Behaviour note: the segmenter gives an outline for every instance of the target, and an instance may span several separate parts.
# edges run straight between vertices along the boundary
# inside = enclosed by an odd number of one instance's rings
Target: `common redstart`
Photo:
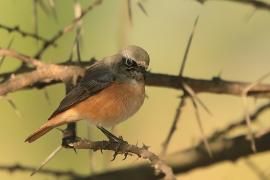
[[[144,74],[149,64],[150,59],[148,53],[140,47],[136,46],[129,46],[116,54],[105,58],[95,63],[87,69],[85,76],[80,81],[65,97],[61,102],[58,108],[53,112],[48,121],[26,139],[25,141],[31,143],[45,134],[54,128],[61,125],[85,119],[91,123],[100,127],[108,127],[113,126],[127,119],[139,110],[143,103],[145,98],[145,91]]]

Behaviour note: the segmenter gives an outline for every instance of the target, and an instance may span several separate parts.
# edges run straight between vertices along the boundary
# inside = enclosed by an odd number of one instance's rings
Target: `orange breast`
[[[81,118],[89,120],[92,123],[103,126],[112,126],[126,119],[135,113],[140,108],[143,103],[145,95],[144,84],[136,82],[131,83],[115,83],[95,95],[90,97],[74,106],[75,107],[71,108],[78,112]]]

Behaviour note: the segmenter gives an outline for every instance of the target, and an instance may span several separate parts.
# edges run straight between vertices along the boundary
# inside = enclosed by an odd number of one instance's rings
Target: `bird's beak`
[[[137,71],[142,73],[145,74],[146,70],[144,66],[138,66],[137,69]]]

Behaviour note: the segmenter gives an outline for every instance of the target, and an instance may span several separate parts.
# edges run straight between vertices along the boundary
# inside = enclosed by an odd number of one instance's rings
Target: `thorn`
[[[131,0],[127,0],[128,10],[128,14],[131,25],[132,23],[132,13]]]
[[[78,61],[80,64],[82,62],[81,58],[80,45],[80,40],[79,42],[80,37],[79,39],[80,33],[79,33],[78,33],[77,37],[78,36],[76,39],[76,49]],[[80,30],[78,30],[79,32],[80,32]]]
[[[56,129],[63,133],[66,131],[62,129],[57,127]]]
[[[182,85],[184,89],[191,97],[192,98],[198,102],[205,111],[206,112],[210,115],[213,116],[212,112],[210,110],[205,104],[198,96],[190,86],[184,82],[182,82]]]
[[[193,28],[191,33],[189,37],[188,43],[183,57],[182,63],[180,69],[179,74],[180,78],[183,74],[185,67],[187,59],[189,52],[193,39],[197,25],[199,18],[199,17],[198,15],[193,25]]]
[[[16,115],[20,118],[22,118],[22,116],[16,105],[13,101],[13,100],[6,96],[3,96],[6,101],[8,102],[15,112]]]
[[[137,4],[140,9],[144,14],[146,16],[148,16],[148,14],[143,5],[141,2],[137,2]]]
[[[47,88],[44,88],[44,95],[47,102],[49,106],[53,106],[52,105],[49,94]]]
[[[148,99],[149,99],[149,97],[146,93],[145,95],[145,98]]]
[[[252,9],[250,12],[249,11],[247,15],[246,13],[246,17],[245,15],[244,20],[248,23],[255,14],[257,10],[257,8],[256,7],[252,7]]]
[[[61,145],[59,146],[45,159],[38,168],[31,173],[30,176],[32,176],[36,173],[44,166],[62,149],[62,146]]]
[[[213,81],[218,82],[221,80],[220,76],[214,76],[212,79]]]
[[[38,36],[39,29],[38,24],[38,8],[37,10],[38,6],[38,0],[33,0],[33,16],[34,30],[35,34]],[[40,41],[36,40],[37,43]]]
[[[8,44],[6,49],[10,49],[11,46],[14,40],[14,36],[12,36],[12,37]],[[2,56],[0,60],[0,68],[3,63],[6,57],[7,56]]]
[[[194,108],[196,118],[199,128],[203,141],[203,143],[208,154],[211,159],[213,156],[212,151],[210,147],[209,143],[204,131],[202,124],[201,118],[200,116],[198,107],[196,102],[195,99],[194,100],[191,96],[192,106],[193,104],[193,110]]]
[[[73,148],[72,148],[77,156],[77,154],[78,154],[76,149],[73,145]]]
[[[147,150],[151,147],[149,146],[148,146],[143,143],[143,144],[142,148],[146,150]]]
[[[251,139],[250,140],[251,144],[251,148],[253,152],[257,152],[256,144],[254,135],[251,124],[251,120],[250,115],[249,108],[247,100],[247,96],[250,90],[254,87],[259,84],[264,80],[270,76],[270,72],[267,73],[261,77],[256,81],[247,86],[242,92],[241,96],[242,98],[242,102],[244,111],[245,119],[248,131],[248,134]]]
[[[53,16],[56,22],[58,21],[58,18],[57,13],[55,8],[55,4],[54,0],[49,0],[49,5],[52,10]]]

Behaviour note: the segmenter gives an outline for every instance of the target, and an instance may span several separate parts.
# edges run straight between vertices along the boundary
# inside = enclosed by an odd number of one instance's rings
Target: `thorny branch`
[[[143,146],[139,147],[136,145],[132,145],[123,140],[121,141],[116,141],[110,138],[109,141],[92,141],[84,139],[77,137],[72,133],[76,133],[75,128],[75,123],[71,123],[63,132],[62,146],[57,147],[41,164],[37,169],[34,169],[31,175],[33,175],[37,172],[39,172],[44,165],[50,161],[61,148],[71,148],[75,150],[78,149],[87,149],[95,151],[99,150],[103,153],[103,150],[107,150],[114,151],[114,153],[112,161],[120,154],[124,155],[124,161],[129,154],[130,156],[134,154],[141,158],[149,160],[157,172],[153,174],[162,174],[164,180],[176,180],[176,179],[171,168],[162,160],[155,154],[148,150],[150,148],[143,144]]]
[[[167,136],[164,143],[163,144],[162,155],[164,155],[165,154],[168,147],[170,141],[176,129],[176,125],[180,116],[180,112],[183,107],[184,106],[186,97],[190,97],[193,103],[193,104],[195,111],[197,121],[200,128],[201,133],[202,137],[203,138],[205,143],[204,143],[207,149],[210,156],[211,156],[211,152],[206,139],[204,133],[201,123],[199,112],[197,107],[197,103],[196,101],[210,114],[211,114],[207,107],[201,100],[190,86],[189,86],[183,81],[181,85],[183,89],[184,94],[176,110],[174,120]],[[189,39],[187,45],[179,71],[179,78],[182,78],[186,63],[189,52],[192,42],[199,19],[199,15],[194,22],[192,31],[189,37]]]
[[[210,159],[207,155],[204,147],[201,141],[197,146],[171,154],[165,160],[166,164],[170,166],[175,174],[184,173],[191,170],[198,168],[205,167],[217,163],[225,161],[230,161],[234,162],[240,158],[249,156],[254,154],[250,148],[246,135],[241,135],[236,137],[211,140],[209,140],[209,144],[211,148],[214,157]],[[123,168],[105,172],[98,174],[88,176],[78,175],[69,171],[65,172],[60,172],[52,170],[41,170],[42,174],[47,172],[52,175],[54,174],[66,175],[75,180],[81,179],[93,180],[97,179],[102,180],[110,180],[112,176],[118,179],[124,179],[129,176],[129,180],[156,180],[157,176],[153,171],[153,169],[146,165],[139,165],[126,168]],[[257,146],[257,153],[264,152],[269,152],[270,146],[270,130],[268,132],[256,138]],[[82,147],[88,147],[96,148],[96,144],[89,145],[87,140]],[[103,141],[98,141],[99,147],[104,147]],[[14,170],[22,170],[27,169],[23,166],[19,167]],[[9,166],[0,167],[0,169],[4,170],[9,169]],[[31,171],[35,168],[30,168],[32,169],[26,171]]]
[[[36,87],[37,88],[42,88],[49,85],[57,83],[64,82],[70,79],[75,79],[80,76],[83,76],[85,69],[84,67],[90,66],[91,62],[74,63],[70,65],[64,64],[65,65],[57,64],[49,64],[43,63],[37,59],[33,59],[25,55],[16,52],[11,50],[4,49],[0,49],[0,56],[8,56],[17,58],[31,64],[32,63],[40,67],[36,69],[26,67],[26,70],[21,73],[15,74],[12,72],[8,73],[0,74],[0,78],[3,75],[11,77],[0,85],[0,95],[5,95],[11,92],[17,91],[23,89]],[[181,77],[174,75],[163,74],[147,72],[146,75],[146,84],[150,86],[170,88],[177,89],[183,89],[182,84],[184,82],[192,88],[194,92],[199,93],[212,93],[233,95],[240,96],[244,89],[251,83],[235,81],[230,81],[224,80],[220,78],[214,78],[210,80],[190,78],[188,77]],[[247,95],[249,96],[265,98],[270,97],[270,84],[259,84],[248,91]]]
[[[0,74],[0,77],[11,77],[0,85],[0,95],[5,95],[8,93],[27,88],[41,88],[54,83],[71,81],[75,82],[78,77],[83,76],[85,69],[83,68],[91,63],[84,63],[84,67],[69,65],[46,64],[41,62],[38,58],[44,53],[47,48],[55,44],[58,39],[62,37],[65,33],[69,32],[76,27],[82,18],[91,10],[102,2],[102,0],[96,0],[82,12],[80,16],[76,17],[70,24],[56,33],[51,39],[47,40],[36,33],[30,33],[22,31],[17,25],[13,28],[1,25],[0,28],[5,29],[9,32],[16,32],[24,36],[28,36],[43,42],[43,45],[34,58],[6,49],[0,49],[0,56],[3,57],[7,56],[16,58],[33,67],[22,66],[18,68],[16,76],[13,72]],[[147,85],[166,87],[184,90],[183,81],[196,93],[204,92],[215,93],[221,93],[240,96],[250,83],[227,81],[217,78],[210,80],[194,79],[186,77],[152,73],[148,72],[146,76]],[[168,166],[154,154],[150,152],[146,146],[140,147],[134,145],[122,144],[119,146],[109,141],[101,141],[93,142],[81,139],[71,145],[77,149],[111,150],[126,156],[130,153],[136,154],[140,157],[150,160],[154,167],[165,174],[165,179],[175,179],[170,167]],[[225,156],[223,151],[231,151],[235,146],[229,146],[237,142],[243,146],[248,143],[242,144],[245,140],[242,135],[222,142],[215,142],[217,138],[211,138],[210,146],[216,145],[215,143],[224,143],[214,147],[214,160],[204,159],[200,156],[205,154],[201,143],[193,149],[182,151],[180,154],[185,156],[197,154],[195,159],[190,158],[195,165],[192,168],[220,161],[229,159],[232,160],[251,153],[246,149],[240,153],[236,152],[230,157]],[[253,87],[244,95],[249,95],[259,97],[269,97],[270,84],[257,84]],[[266,3],[256,0],[226,0],[249,4],[257,8],[270,10],[270,5]],[[259,143],[258,147],[260,152],[268,149],[262,146],[266,139],[270,135],[268,131],[258,138]],[[80,176],[71,172],[50,171],[42,170],[45,173],[51,173],[56,175],[68,175],[75,178]],[[17,165],[5,168],[10,171],[21,170],[29,170],[29,168]],[[224,132],[244,123],[242,122],[237,124],[233,124],[224,130],[217,133],[224,135]],[[179,112],[184,105],[184,99],[178,106]],[[179,167],[172,164],[175,171],[179,172]],[[255,118],[260,113],[259,109],[254,115]],[[198,2],[203,3],[208,0],[197,0]],[[262,112],[264,108],[269,106],[266,105],[260,108]],[[142,5],[138,4],[141,9],[144,10]],[[173,125],[172,132],[175,130],[175,125]],[[180,75],[184,71],[181,69]],[[189,166],[189,162],[185,162]],[[186,170],[181,169],[181,172]]]
[[[50,40],[45,39],[47,38],[42,37],[39,35],[35,33],[32,33],[21,30],[22,29],[18,26],[11,27],[1,24],[0,25],[0,29],[3,29],[9,32],[9,33],[14,32],[15,32],[23,36],[24,37],[30,37],[39,41],[44,42],[42,43],[46,43]],[[57,44],[53,43],[51,44],[55,46]]]
[[[56,177],[65,176],[73,177],[74,178],[82,176],[74,172],[70,171],[65,171],[50,169],[40,169],[39,172],[41,174],[51,175]],[[0,165],[0,170],[5,171],[7,171],[11,173],[18,171],[28,172],[32,172],[36,169],[33,167],[17,164],[14,165]]]
[[[246,125],[246,121],[245,117],[241,119],[233,121],[234,122],[230,124],[226,127],[220,130],[215,131],[208,139],[211,141],[226,137],[230,132],[239,127]],[[269,102],[265,104],[264,104],[257,108],[254,112],[250,114],[250,119],[251,121],[255,121],[260,115],[270,109],[270,102]]]
[[[132,145],[125,142],[119,144],[119,142],[109,141],[95,141],[95,142],[83,139],[79,139],[79,140],[73,143],[69,144],[70,147],[77,149],[91,149],[94,151],[101,150],[108,150],[115,151],[115,156],[119,154],[123,154],[125,156],[124,159],[129,155],[134,154],[141,158],[149,160],[155,169],[157,173],[163,173],[164,175],[164,180],[175,180],[175,178],[172,169],[162,160],[155,154],[149,151],[148,149],[149,147],[144,145],[141,147],[136,146],[138,145]]]

